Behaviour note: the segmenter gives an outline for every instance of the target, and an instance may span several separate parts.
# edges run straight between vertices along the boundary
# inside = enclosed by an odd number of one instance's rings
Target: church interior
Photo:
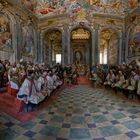
[[[140,0],[0,0],[0,140],[92,140],[140,140]]]

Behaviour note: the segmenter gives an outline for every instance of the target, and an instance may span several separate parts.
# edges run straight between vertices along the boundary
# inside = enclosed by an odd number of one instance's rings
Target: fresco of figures
[[[129,37],[128,47],[129,46],[128,52],[128,56],[131,57],[140,56],[140,25],[136,26],[135,28],[131,29]]]
[[[86,9],[86,10],[91,12],[94,13],[106,13],[116,15],[123,16],[132,9],[136,7],[138,3],[138,0],[22,0],[21,3],[26,7],[29,9],[38,16],[51,15],[61,14],[68,13],[70,14],[74,12],[75,13],[80,10]]]
[[[23,56],[33,56],[33,52],[35,47],[34,48],[35,44],[35,39],[34,41],[35,37],[34,39],[35,34],[34,29],[31,25],[26,25],[26,24],[22,26],[22,43],[21,48],[22,52],[21,50]]]
[[[5,15],[0,15],[0,50],[3,51],[3,50],[8,51],[12,51],[13,50],[12,47],[12,38],[10,26],[10,20],[8,16],[4,14]]]

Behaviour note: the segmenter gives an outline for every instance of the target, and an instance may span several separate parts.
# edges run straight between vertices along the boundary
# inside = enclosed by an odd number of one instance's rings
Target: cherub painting
[[[10,29],[10,20],[8,16],[6,15],[1,15],[0,18],[0,50],[4,50],[11,51],[13,50],[12,45],[12,35]]]

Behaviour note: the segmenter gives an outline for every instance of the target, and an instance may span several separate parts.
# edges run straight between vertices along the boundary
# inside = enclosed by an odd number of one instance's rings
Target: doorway
[[[89,65],[90,67],[91,63],[91,35],[90,30],[89,32],[86,28],[81,27],[74,29],[71,33],[71,62],[74,64],[78,64],[76,63],[80,64]]]

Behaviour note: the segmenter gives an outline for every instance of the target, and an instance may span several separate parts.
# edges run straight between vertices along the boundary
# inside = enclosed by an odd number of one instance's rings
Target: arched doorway
[[[60,31],[56,29],[57,30],[49,30],[45,35],[45,63],[49,64],[51,66],[55,65],[57,63],[62,63],[62,35]]]
[[[119,43],[118,34],[114,31],[111,29],[106,29],[102,31],[101,30],[100,39],[100,64],[106,64],[113,65],[118,64],[119,60],[118,55],[119,55],[118,51],[119,53]]]
[[[77,28],[73,30],[72,29],[71,36],[71,62],[75,64],[78,63],[86,65],[89,65],[90,67],[91,63],[91,35],[90,31],[85,28],[81,27],[79,27]]]

